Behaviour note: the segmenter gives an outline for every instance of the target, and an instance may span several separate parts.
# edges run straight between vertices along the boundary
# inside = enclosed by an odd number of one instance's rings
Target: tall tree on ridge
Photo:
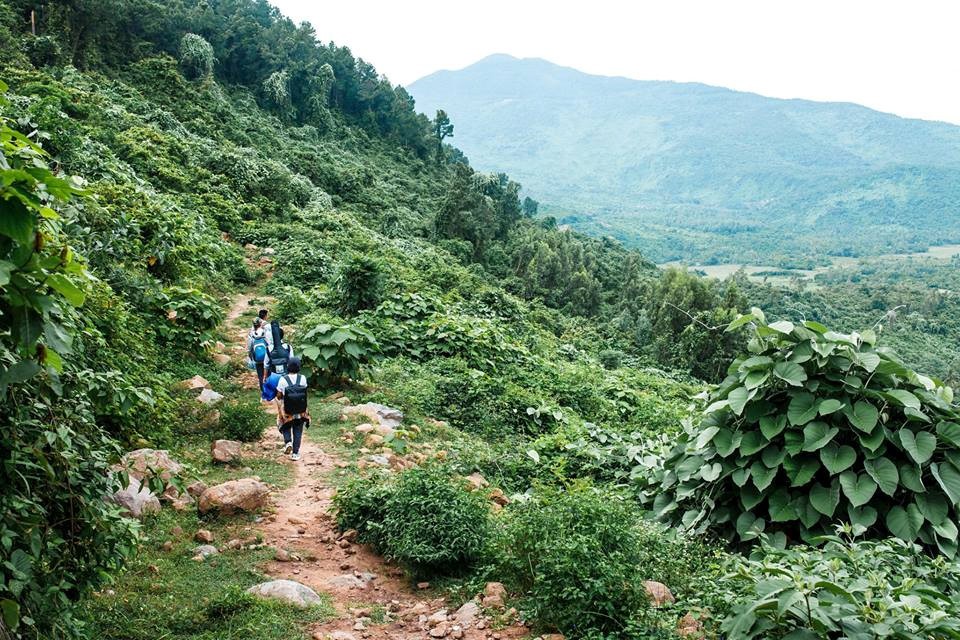
[[[447,137],[453,137],[454,126],[450,121],[449,117],[443,109],[437,111],[433,127],[434,133],[437,143],[437,162],[440,163],[443,156],[443,147],[442,149],[443,140]]]

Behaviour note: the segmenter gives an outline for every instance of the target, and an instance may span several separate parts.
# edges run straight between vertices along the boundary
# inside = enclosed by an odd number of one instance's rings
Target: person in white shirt
[[[287,364],[287,373],[281,377],[277,384],[277,395],[278,421],[284,441],[284,453],[290,454],[291,460],[296,461],[300,459],[300,450],[304,428],[310,426],[310,418],[307,408],[307,378],[300,373],[301,363],[299,358],[291,357]]]

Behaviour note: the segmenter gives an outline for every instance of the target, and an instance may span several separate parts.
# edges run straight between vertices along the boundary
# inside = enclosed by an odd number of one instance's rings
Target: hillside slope
[[[426,114],[443,107],[455,123],[455,141],[477,167],[507,171],[556,214],[580,229],[615,236],[639,247],[657,261],[681,259],[799,263],[798,257],[899,251],[957,240],[960,234],[942,222],[960,218],[956,197],[960,192],[960,126],[905,119],[849,104],[774,99],[700,84],[643,81],[590,75],[541,60],[494,55],[462,70],[437,72],[412,84],[408,89]]]

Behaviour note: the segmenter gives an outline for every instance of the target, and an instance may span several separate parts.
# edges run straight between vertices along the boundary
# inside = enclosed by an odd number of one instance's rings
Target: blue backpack
[[[264,362],[268,352],[268,346],[265,337],[259,337],[254,340],[252,344],[253,361],[260,363]]]

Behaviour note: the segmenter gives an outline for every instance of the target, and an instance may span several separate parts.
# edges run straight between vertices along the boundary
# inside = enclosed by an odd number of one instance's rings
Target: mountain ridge
[[[959,239],[940,225],[944,219],[955,219],[960,173],[960,127],[946,123],[903,118],[854,104],[775,98],[705,84],[641,80],[587,74],[540,59],[517,59],[499,53],[458,71],[439,71],[408,86],[423,111],[445,108],[456,126],[456,144],[482,170],[502,170],[517,178],[546,211],[584,231],[612,235],[649,253],[655,260],[688,259],[717,262],[821,260],[823,255],[870,255],[914,250]],[[826,213],[841,232],[831,242],[816,237],[815,223]],[[721,233],[727,246],[717,248],[714,227],[726,230],[743,226],[760,227],[747,234]],[[782,219],[796,227],[785,234],[772,223]],[[872,238],[856,238],[867,224]]]

